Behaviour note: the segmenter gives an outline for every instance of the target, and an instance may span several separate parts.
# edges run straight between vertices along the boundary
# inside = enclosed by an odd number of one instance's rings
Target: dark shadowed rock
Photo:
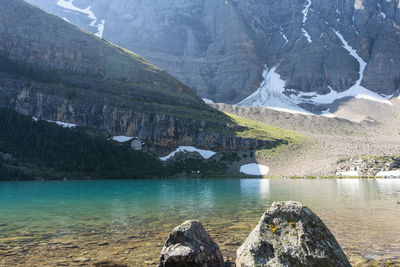
[[[262,217],[259,223],[248,237],[243,245],[238,249],[236,263],[238,267],[259,266],[351,266],[340,246],[325,224],[308,208],[297,202],[290,201],[286,202],[274,202],[272,205]]]
[[[170,233],[162,250],[160,260],[159,266],[172,267],[214,267],[224,266],[223,258],[220,250],[218,246],[211,238],[199,221],[192,220],[185,222],[181,225],[177,227]]]
[[[105,260],[103,261],[101,261],[93,264],[94,267],[127,267],[128,265],[124,263],[111,261]]]

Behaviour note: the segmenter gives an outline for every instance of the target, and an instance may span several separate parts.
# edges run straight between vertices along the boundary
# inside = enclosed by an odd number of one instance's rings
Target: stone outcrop
[[[172,267],[176,266],[183,267],[221,267],[225,265],[219,247],[211,238],[199,221],[191,221],[187,221],[173,230],[169,235],[161,252],[159,267]]]
[[[322,221],[308,208],[297,202],[289,201],[287,202],[274,202],[262,217],[259,223],[248,237],[242,246],[238,249],[236,263],[238,267],[265,266],[351,266],[336,239]]]
[[[380,172],[387,172],[394,171],[400,169],[400,157],[396,156],[365,156],[360,158],[358,157],[353,157],[343,158],[339,159],[336,163],[337,163],[336,173],[353,172],[357,172],[359,176],[372,177],[376,176]]]
[[[262,71],[265,63],[269,69],[277,65],[277,71],[286,82],[287,93],[314,92],[321,94],[329,93],[331,89],[340,92],[355,84],[359,76],[359,63],[343,47],[342,43],[333,30],[340,32],[349,45],[354,48],[367,64],[361,84],[370,90],[385,95],[392,95],[399,92],[400,70],[400,6],[398,0],[342,0],[338,1],[298,0],[243,1],[233,0],[171,0],[159,1],[151,5],[141,0],[76,0],[72,3],[83,9],[90,6],[98,21],[105,20],[103,38],[141,54],[155,64],[163,68],[183,82],[196,90],[199,95],[217,102],[237,103],[256,90],[262,80]],[[31,2],[94,33],[99,31],[85,13],[72,12],[58,5],[59,0],[28,0]]]

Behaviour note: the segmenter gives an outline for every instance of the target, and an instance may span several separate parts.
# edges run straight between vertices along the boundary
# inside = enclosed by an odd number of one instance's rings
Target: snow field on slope
[[[217,153],[209,150],[204,150],[198,149],[194,147],[190,146],[181,146],[177,148],[177,149],[166,156],[164,157],[160,157],[160,160],[165,161],[166,161],[169,159],[174,157],[176,153],[181,152],[196,152],[200,154],[204,159],[208,159],[215,155]]]

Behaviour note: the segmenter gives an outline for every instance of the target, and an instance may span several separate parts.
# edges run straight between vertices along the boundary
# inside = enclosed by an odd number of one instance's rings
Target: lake
[[[346,254],[352,261],[361,259],[386,260],[400,260],[400,204],[400,179],[326,179],[316,180],[300,179],[296,180],[284,179],[176,179],[170,180],[75,181],[0,182],[0,266],[41,264],[58,265],[75,263],[88,264],[105,259],[122,261],[134,266],[154,265],[157,261],[160,251],[169,232],[176,226],[189,219],[199,219],[220,247],[225,257],[234,257],[236,250],[255,226],[266,209],[276,200],[293,200],[301,202],[311,208],[325,223],[341,245]]]

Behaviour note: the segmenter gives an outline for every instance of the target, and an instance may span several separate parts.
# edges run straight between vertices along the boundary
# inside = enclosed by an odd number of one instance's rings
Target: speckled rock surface
[[[176,227],[170,234],[161,252],[159,267],[170,267],[174,266],[185,267],[220,267],[224,266],[224,261],[220,250],[218,246],[211,238],[199,221],[192,220],[184,222],[182,225]]]
[[[236,263],[237,267],[266,266],[351,266],[340,246],[337,242],[335,238],[321,220],[308,208],[297,202],[289,201],[285,202],[274,202],[272,205],[262,217],[259,223],[246,240],[242,246],[238,249]]]

